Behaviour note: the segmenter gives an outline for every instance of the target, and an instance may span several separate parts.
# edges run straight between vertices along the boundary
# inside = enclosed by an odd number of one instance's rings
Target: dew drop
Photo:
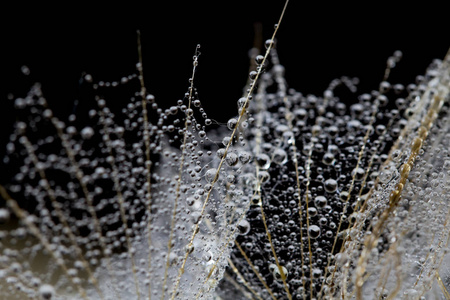
[[[239,159],[242,164],[247,164],[251,159],[251,154],[245,151],[243,151],[238,154]]]
[[[276,148],[278,149],[275,149],[272,155],[272,161],[277,164],[282,165],[286,163],[288,157],[287,152],[280,148]]]
[[[353,177],[354,177],[356,181],[361,181],[364,177],[365,173],[364,169],[358,167],[358,168],[353,169],[352,173],[351,173]]]
[[[216,169],[214,168],[210,168],[205,174],[205,178],[208,183],[212,183],[216,182],[219,176]],[[217,174],[217,179],[216,176],[216,172]]]
[[[270,46],[271,47],[273,48],[275,44],[273,40],[271,39],[267,39],[265,42],[265,47],[267,50]]]
[[[228,166],[234,166],[239,162],[238,155],[236,153],[230,152],[232,153],[228,153],[225,159],[225,163],[226,162]]]
[[[320,228],[316,225],[311,225],[309,228],[308,232],[311,239],[315,239],[319,237],[321,233],[321,232]]]
[[[197,99],[193,101],[193,105],[196,107],[200,107],[201,103],[200,100]]]
[[[21,68],[21,72],[25,75],[30,75],[30,70],[27,66],[23,65]]]
[[[251,80],[255,80],[258,73],[255,71],[251,71],[249,74],[249,77]]]
[[[266,154],[262,153],[256,156],[256,161],[258,165],[261,169],[268,169],[271,163],[270,157]]]
[[[330,193],[334,193],[337,189],[337,181],[333,179],[327,179],[324,183],[324,185],[326,192]]]
[[[200,212],[198,211],[196,211],[191,214],[191,218],[194,224],[198,224],[200,221],[202,216]]]
[[[255,61],[258,65],[262,64],[263,60],[264,60],[264,56],[262,55],[257,55],[255,59]]]
[[[8,222],[10,219],[10,214],[8,210],[4,208],[1,208],[0,211],[0,224],[4,224]]]
[[[260,171],[258,174],[258,180],[263,183],[268,181],[270,179],[270,175],[269,172],[265,171]]]
[[[250,230],[250,224],[247,220],[243,219],[238,223],[237,227],[239,236],[240,235],[246,235]]]
[[[311,218],[315,217],[318,213],[317,209],[314,207],[309,207],[307,211],[309,218]]]
[[[48,284],[43,284],[45,285],[41,285],[39,289],[39,294],[41,298],[41,299],[48,300],[52,299],[55,293],[54,287],[53,286]]]
[[[230,118],[227,123],[227,126],[229,130],[233,130],[238,122],[236,118]]]
[[[238,109],[240,109],[244,108],[244,105],[246,109],[247,107],[248,109],[249,103],[245,97],[240,97],[242,98],[238,99],[237,103]]]
[[[326,206],[327,205],[327,201],[326,197],[322,196],[317,196],[314,201],[315,206],[318,208],[322,208]]]
[[[229,143],[230,145],[231,137],[226,136],[226,138],[225,136],[222,140],[222,144],[225,146],[228,146]]]
[[[443,163],[443,168],[447,170],[450,170],[450,160],[445,160],[444,165]]]
[[[221,148],[216,151],[216,156],[220,159],[222,159],[225,155],[225,148]]]
[[[335,162],[335,158],[333,154],[328,152],[326,153],[325,153],[322,159],[322,162],[326,165],[331,165]]]
[[[89,127],[86,127],[82,129],[80,133],[83,139],[87,140],[88,139],[92,138],[93,134],[94,136],[94,132],[93,128]]]
[[[281,282],[283,281],[283,277],[281,272],[280,274],[280,269],[283,273],[285,281],[288,275],[288,271],[286,267],[282,266],[281,265],[279,269],[278,265],[272,264],[269,266],[269,269],[276,280]]]

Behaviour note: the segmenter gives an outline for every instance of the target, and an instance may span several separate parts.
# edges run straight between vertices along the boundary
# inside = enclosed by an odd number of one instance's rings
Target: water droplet
[[[94,136],[94,132],[93,128],[89,127],[86,127],[82,129],[80,133],[83,139],[88,139],[92,138],[93,134]]]
[[[216,151],[216,156],[220,159],[222,159],[224,157],[225,153],[225,148],[221,148]]]
[[[316,225],[311,225],[309,228],[308,232],[311,239],[315,239],[319,237],[321,233],[321,232],[320,228]]]
[[[326,153],[325,153],[322,159],[322,162],[326,165],[333,165],[331,164],[335,163],[335,158],[333,154],[328,152]]]
[[[228,153],[226,159],[225,157],[225,162],[226,162],[228,166],[235,166],[238,162],[239,161],[238,156],[236,153],[230,152],[232,153]]]
[[[330,193],[334,193],[337,189],[337,181],[333,179],[327,179],[324,184],[324,185],[326,192]]]
[[[322,208],[326,206],[327,204],[327,198],[323,196],[317,196],[314,201],[315,206],[318,208]]]
[[[214,168],[212,168],[205,172],[205,178],[208,183],[213,183],[218,180],[219,175],[216,169]],[[216,175],[217,173],[217,177],[216,179]]]
[[[206,136],[206,132],[202,130],[201,129],[198,133],[199,137],[201,138],[205,138]]]
[[[447,170],[450,170],[450,160],[445,160],[444,165],[443,163],[443,168]]]
[[[238,234],[242,235],[246,235],[250,230],[250,224],[247,220],[243,219],[238,223],[237,227],[238,231]]]
[[[242,152],[239,152],[238,156],[241,163],[244,164],[248,163],[251,159],[251,154],[245,151],[240,151]]]
[[[262,204],[261,200],[261,196],[257,194],[254,194],[251,199],[251,204],[254,205],[260,205]]]
[[[39,294],[41,298],[41,299],[46,300],[51,300],[55,293],[55,290],[53,286],[48,284],[43,284],[45,285],[41,285],[39,289]]]
[[[194,211],[193,213],[192,211],[191,218],[194,224],[198,224],[200,221],[202,216],[200,212],[198,211]]]
[[[264,60],[264,56],[262,55],[258,55],[255,57],[255,61],[258,65],[262,64],[263,60]]]
[[[286,163],[288,157],[287,152],[280,148],[276,148],[278,149],[275,149],[272,155],[272,161],[277,164],[282,165]]]
[[[227,123],[227,126],[229,130],[233,130],[235,127],[238,121],[236,118],[230,118]]]
[[[260,171],[258,175],[258,180],[263,183],[268,181],[270,179],[270,175],[269,172],[265,171]]]
[[[226,146],[230,143],[231,139],[231,137],[227,136],[222,139],[222,143],[225,147]]]
[[[271,162],[270,158],[267,154],[261,153],[256,156],[256,161],[258,165],[261,169],[268,169],[270,166]]]
[[[187,246],[186,244],[185,251],[190,254],[194,251],[194,245],[188,244]]]
[[[361,181],[364,177],[365,173],[364,169],[358,167],[358,168],[353,169],[352,173],[351,173],[353,177],[354,177],[356,181]]]
[[[1,208],[0,211],[0,224],[4,224],[8,222],[9,222],[10,218],[10,214],[8,210],[4,208]]]
[[[285,281],[288,275],[288,271],[286,267],[282,266],[280,266],[280,268],[276,265],[275,264],[271,264],[269,267],[269,269],[276,280],[282,282],[283,280],[283,276],[284,275],[284,279]],[[281,268],[281,273],[280,271]],[[282,276],[282,272],[283,274]]]
[[[274,41],[271,39],[267,39],[265,42],[265,47],[267,50],[270,46],[271,47],[273,48],[275,45]]]
[[[309,218],[311,218],[315,217],[318,213],[317,209],[314,207],[309,207],[307,211],[308,213]]]
[[[28,75],[26,76],[30,75],[30,70],[27,66],[23,65],[21,68],[21,72],[25,75]]]
[[[244,108],[245,105],[245,108],[248,108],[249,104],[249,100],[248,102],[247,99],[248,98],[242,97],[237,101],[238,109]]]

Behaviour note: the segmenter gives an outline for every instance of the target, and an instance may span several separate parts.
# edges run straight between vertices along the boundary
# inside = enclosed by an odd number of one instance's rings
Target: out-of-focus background
[[[54,109],[66,114],[75,98],[80,97],[79,81],[83,73],[91,73],[96,80],[113,81],[134,72],[137,60],[136,29],[141,31],[145,77],[147,87],[160,103],[174,103],[183,96],[187,88],[192,66],[192,57],[196,44],[202,44],[196,83],[200,98],[206,110],[218,121],[225,122],[229,116],[236,113],[236,100],[240,97],[247,78],[249,65],[248,52],[254,45],[255,36],[264,40],[270,38],[283,8],[284,1],[181,1],[177,3],[157,1],[138,5],[123,5],[119,7],[92,7],[88,6],[58,7],[25,7],[3,10],[10,17],[2,19],[1,34],[2,53],[1,62],[2,83],[1,88],[2,118],[11,119],[11,115],[6,113],[5,98],[8,93],[21,94],[29,82],[38,81],[42,83],[45,95]],[[392,75],[393,80],[411,81],[426,68],[433,58],[442,58],[450,46],[445,8],[422,4],[401,6],[381,3],[358,5],[331,3],[290,1],[277,36],[277,47],[282,64],[286,66],[286,77],[290,86],[303,93],[321,94],[332,79],[342,76],[360,77],[360,91],[375,89],[383,74],[386,59],[397,49],[404,53],[403,60]],[[27,80],[23,78],[20,70],[24,64],[31,70]],[[255,31],[255,24],[259,24],[261,32]]]

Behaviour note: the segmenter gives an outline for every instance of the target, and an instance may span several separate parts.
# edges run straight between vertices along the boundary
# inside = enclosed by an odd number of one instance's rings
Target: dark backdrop
[[[196,45],[201,44],[201,54],[196,80],[200,98],[209,116],[222,123],[236,113],[236,103],[246,82],[249,64],[248,51],[253,46],[256,22],[261,24],[263,40],[270,38],[285,1],[179,1],[148,1],[139,5],[122,3],[103,7],[95,7],[83,4],[61,7],[22,6],[16,9],[4,9],[1,30],[1,103],[0,108],[1,128],[0,147],[4,147],[14,119],[14,111],[7,95],[23,96],[32,81],[42,82],[45,96],[56,113],[65,116],[72,110],[74,100],[80,97],[80,79],[83,73],[90,73],[98,80],[112,81],[134,72],[137,60],[136,29],[141,30],[145,79],[148,91],[161,103],[173,103],[182,98],[187,89],[192,67],[192,57]],[[382,4],[356,5],[319,2],[304,4],[305,1],[291,1],[279,29],[277,46],[281,61],[286,68],[286,77],[290,86],[304,93],[321,94],[331,80],[342,75],[360,77],[359,93],[376,89],[383,74],[386,58],[396,50],[403,51],[403,60],[393,73],[392,82],[409,83],[422,73],[433,58],[443,58],[450,44],[449,23],[445,8],[419,2],[402,7]],[[20,69],[25,64],[31,71],[29,76],[23,76]]]

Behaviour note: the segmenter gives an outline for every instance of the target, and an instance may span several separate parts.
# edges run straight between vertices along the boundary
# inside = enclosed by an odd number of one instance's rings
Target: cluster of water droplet
[[[50,109],[38,83],[33,87],[26,97],[14,99],[21,120],[16,123],[16,130],[7,146],[8,155],[4,160],[15,174],[3,197],[8,200],[8,206],[0,208],[0,222],[10,225],[1,231],[0,275],[7,280],[7,286],[0,285],[2,290],[19,298],[23,296],[64,299],[70,295],[85,299],[123,299],[129,297],[140,299],[155,297],[167,299],[191,299],[210,295],[222,276],[235,234],[243,232],[248,224],[243,218],[246,204],[242,199],[253,190],[254,169],[249,163],[251,157],[241,136],[232,141],[206,129],[212,122],[203,110],[194,85],[195,70],[200,52],[196,48],[193,77],[189,80],[190,86],[183,99],[167,109],[160,108],[153,97],[138,83],[142,76],[142,64],[137,64],[137,73],[115,82],[95,82],[91,75],[84,76],[85,85],[96,94],[110,95],[110,89],[126,87],[139,90],[130,96],[131,100],[118,117],[108,106],[108,96],[94,96],[97,107],[88,111],[89,119],[80,121],[72,114],[67,123],[58,119]],[[224,150],[229,143],[234,145]]]
[[[449,184],[448,177],[449,139],[448,115],[449,111],[449,84],[450,76],[448,57],[444,62],[437,60],[430,65],[425,75],[417,78],[417,92],[412,95],[412,102],[407,110],[408,118],[401,134],[402,138],[397,140],[390,152],[390,158],[380,171],[379,184],[367,200],[368,208],[359,215],[365,220],[370,220],[371,238],[357,230],[356,240],[367,248],[356,252],[359,258],[355,258],[356,243],[352,242],[342,254],[349,258],[358,260],[356,285],[363,269],[368,274],[364,284],[361,288],[361,295],[381,297],[388,297],[392,294],[405,299],[430,299],[446,293],[449,287],[448,278],[442,276],[448,272],[448,266],[440,266],[447,252],[449,233],[447,225],[450,209],[448,202]]]
[[[263,299],[297,299],[328,298],[340,294],[351,299],[357,284],[364,286],[364,299],[375,297],[413,294],[413,285],[416,289],[415,295],[422,295],[430,288],[436,266],[444,251],[436,255],[433,245],[438,244],[441,249],[449,235],[443,227],[447,222],[449,205],[444,200],[448,195],[448,184],[443,166],[448,158],[446,140],[449,129],[447,125],[449,71],[447,62],[435,61],[429,68],[425,76],[418,76],[416,84],[406,85],[389,83],[386,76],[376,91],[351,98],[339,99],[335,94],[336,88],[342,84],[354,93],[357,80],[344,77],[331,83],[323,96],[305,95],[288,88],[283,76],[284,67],[279,64],[276,51],[272,50],[272,68],[261,77],[255,99],[250,105],[251,118],[255,119],[246,131],[246,138],[252,146],[259,184],[251,206],[246,216],[251,228],[245,235],[238,235],[232,257],[235,267],[229,270],[235,280],[248,288],[247,292]],[[388,220],[371,239],[381,242],[359,262],[367,258],[372,266],[363,273],[371,277],[355,283],[358,265],[366,239],[390,205],[397,207],[389,213]],[[420,255],[425,262],[431,250],[434,256],[433,263],[427,264],[428,276],[424,275],[426,267],[418,268],[414,263]],[[396,52],[388,61],[387,75],[400,58],[402,53]],[[422,141],[430,127],[434,129],[429,133],[434,136],[422,149]],[[411,168],[421,170],[416,172],[419,182],[409,179]],[[402,193],[400,204],[392,203],[395,192]],[[420,159],[423,153],[427,153],[435,159]],[[413,277],[417,282],[406,281],[405,276]],[[419,288],[422,282],[427,282],[428,286]],[[418,246],[425,244],[434,249]],[[433,128],[432,123],[436,118],[437,123]],[[417,152],[418,158],[410,159]],[[430,184],[439,189],[433,191]],[[400,246],[400,237],[405,245]],[[404,258],[406,251],[411,256]],[[403,289],[395,289],[396,284]]]
[[[405,86],[388,82],[389,74],[402,55],[399,51],[389,58],[385,76],[377,90],[356,96],[357,79],[345,77],[332,81],[322,96],[306,95],[289,88],[272,39],[266,42],[267,54],[254,56],[255,70],[250,72],[244,95],[237,102],[237,115],[217,130],[208,129],[212,123],[203,108],[194,85],[200,51],[196,49],[188,91],[175,105],[163,109],[143,85],[142,63],[137,64],[136,73],[113,82],[95,81],[91,75],[84,75],[85,84],[92,93],[96,107],[89,110],[87,120],[71,114],[65,123],[54,115],[37,83],[26,97],[14,99],[19,116],[14,132],[6,146],[8,154],[3,160],[13,174],[11,183],[0,191],[7,204],[0,207],[0,292],[15,299],[127,299],[191,299],[210,298],[216,293],[224,298],[289,299],[374,298],[399,297],[418,299],[448,286],[448,272],[438,267],[448,265],[447,244],[450,233],[447,226],[450,159],[449,148],[449,94],[450,62],[436,60],[416,83]],[[108,97],[121,88],[132,90],[129,103],[118,113],[108,107]]]

